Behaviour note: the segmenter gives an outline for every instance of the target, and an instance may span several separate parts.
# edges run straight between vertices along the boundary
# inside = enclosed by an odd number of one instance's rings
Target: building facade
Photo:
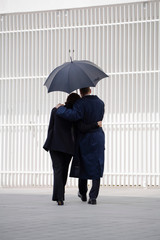
[[[67,94],[61,92],[47,93],[47,89],[43,85],[50,72],[59,65],[69,60],[70,54],[74,60],[84,59],[92,61],[100,66],[110,77],[98,82],[97,88],[92,88],[93,94],[97,94],[105,103],[105,115],[103,123],[106,138],[105,161],[105,167],[104,176],[101,181],[102,185],[109,186],[160,186],[160,1],[149,1],[147,2],[131,3],[70,9],[53,10],[40,12],[10,13],[1,15],[0,30],[0,47],[1,51],[0,58],[0,186],[16,187],[25,186],[51,186],[53,182],[50,155],[42,149],[47,133],[48,124],[51,108],[60,102],[64,104]],[[68,178],[68,186],[77,186],[77,179]]]

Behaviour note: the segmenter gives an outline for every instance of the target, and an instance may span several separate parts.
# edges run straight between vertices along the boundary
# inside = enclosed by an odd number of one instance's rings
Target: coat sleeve
[[[82,121],[78,121],[77,123],[77,127],[80,132],[85,133],[91,131],[89,130],[95,129],[99,127],[97,123],[98,122],[87,124]]]
[[[43,147],[46,151],[50,150],[50,148],[52,136],[54,125],[54,120],[56,112],[57,109],[55,108],[53,108],[51,114],[49,124],[47,136],[47,138],[43,146]]]
[[[69,121],[77,121],[81,119],[83,119],[84,113],[84,111],[81,101],[77,101],[74,105],[72,109],[67,108],[63,106],[59,107],[57,110],[56,114],[61,117]]]
[[[53,129],[54,124],[54,120],[56,112],[57,109],[55,108],[53,108],[51,114],[49,123],[48,132],[49,134],[49,130],[50,132],[52,128]]]

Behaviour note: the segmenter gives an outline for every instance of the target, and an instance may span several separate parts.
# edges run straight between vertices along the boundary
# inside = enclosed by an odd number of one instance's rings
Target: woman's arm
[[[90,131],[91,130],[98,128],[102,126],[102,121],[97,122],[89,124],[87,124],[82,121],[78,121],[77,124],[77,126],[80,132],[85,133]]]
[[[50,148],[53,130],[54,124],[54,119],[56,112],[57,109],[55,108],[53,108],[51,113],[50,118],[48,130],[47,137],[45,142],[43,146],[43,147],[46,151],[50,150]]]
[[[54,120],[57,109],[55,108],[53,108],[51,112],[50,119],[49,123],[48,132],[53,128],[54,124]]]

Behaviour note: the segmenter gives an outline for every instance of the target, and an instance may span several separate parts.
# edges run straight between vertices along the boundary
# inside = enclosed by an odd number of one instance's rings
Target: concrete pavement
[[[42,239],[47,240],[53,239],[54,240],[83,240],[94,240],[98,239],[103,240],[144,240],[160,240],[160,189],[158,188],[147,189],[139,188],[121,188],[101,187],[97,205],[90,205],[80,200],[77,196],[77,188],[66,188],[66,200],[64,206],[59,206],[54,202],[51,201],[52,188],[15,189],[5,188],[0,188],[0,240],[27,240],[31,239],[40,240]]]

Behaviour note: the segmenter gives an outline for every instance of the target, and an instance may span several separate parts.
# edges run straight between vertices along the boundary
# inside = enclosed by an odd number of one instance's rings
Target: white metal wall
[[[64,102],[67,95],[62,93],[47,93],[47,89],[43,85],[46,78],[53,68],[69,60],[69,49],[74,52],[73,59],[87,59],[96,63],[103,68],[110,77],[101,81],[93,92],[103,99],[106,105],[105,117],[103,125],[106,137],[105,166],[104,177],[101,184],[107,185],[134,186],[160,186],[160,180],[160,15],[160,2],[141,3],[122,5],[45,12],[1,15],[0,30],[0,148],[0,186],[52,186],[52,171],[50,157],[42,148],[46,136],[50,112],[53,106],[60,102]],[[68,179],[68,185],[76,185],[75,179]]]

